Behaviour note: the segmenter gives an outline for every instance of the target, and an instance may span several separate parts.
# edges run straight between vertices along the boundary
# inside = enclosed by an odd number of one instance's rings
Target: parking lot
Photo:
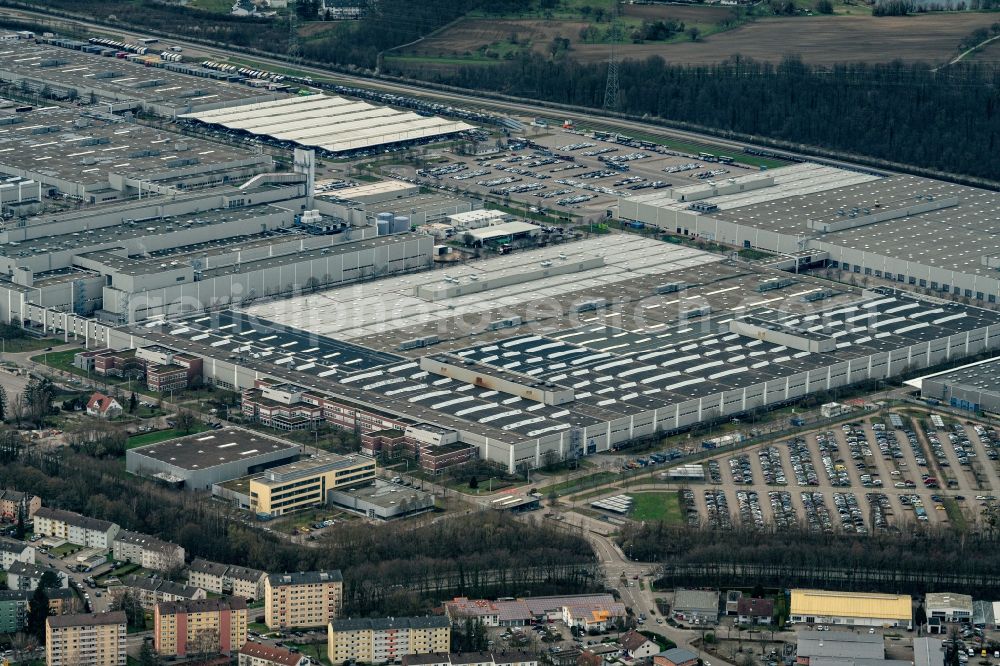
[[[456,193],[481,197],[487,194],[524,201],[530,208],[564,214],[570,212],[584,216],[603,216],[607,208],[617,204],[618,197],[644,194],[667,187],[686,185],[711,179],[730,178],[754,171],[739,164],[720,163],[715,155],[706,159],[676,152],[648,142],[636,141],[621,143],[612,136],[585,134],[550,127],[545,129],[533,128],[534,134],[529,134],[532,145],[511,141],[519,149],[486,156],[464,156],[445,153],[447,160],[417,171],[411,168],[388,168],[401,176]]]
[[[680,493],[681,513],[689,523],[720,529],[736,527],[788,529],[799,526],[816,531],[859,534],[951,524],[961,529],[977,522],[985,508],[993,505],[1000,494],[1000,477],[997,472],[1000,455],[1000,433],[981,424],[947,419],[915,411],[878,415],[860,412],[856,420],[704,460],[705,481],[686,483]]]

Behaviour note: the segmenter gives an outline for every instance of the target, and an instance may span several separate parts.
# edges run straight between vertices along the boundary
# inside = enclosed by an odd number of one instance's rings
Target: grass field
[[[39,339],[31,337],[24,337],[20,338],[12,338],[3,340],[3,352],[9,354],[36,351],[62,344],[61,340],[49,338],[45,338]]]
[[[47,353],[38,355],[31,357],[32,361],[52,368],[58,370],[82,377],[87,377],[101,383],[115,386],[126,385],[129,380],[95,375],[88,375],[88,373],[74,366],[73,361],[75,354],[84,350],[81,348],[74,348],[67,350]]]
[[[679,499],[679,494],[675,492],[662,493],[658,492],[650,492],[648,493],[629,493],[634,501],[631,517],[636,520],[647,521],[663,521],[669,524],[683,524],[683,519]]]
[[[185,434],[175,429],[167,429],[130,436],[128,439],[126,448],[131,449],[156,443],[178,437],[185,436]],[[189,434],[194,434],[208,430],[208,426],[199,421],[195,423],[195,426]]]
[[[617,49],[621,59],[643,60],[651,56],[661,56],[673,64],[712,64],[737,55],[776,63],[787,56],[796,56],[811,64],[824,65],[846,62],[884,62],[893,61],[942,63],[957,54],[957,44],[972,31],[996,22],[996,14],[971,12],[933,13],[903,17],[872,17],[866,5],[835,3],[833,16],[805,15],[813,0],[796,0],[803,14],[785,17],[762,17],[740,24],[729,8],[664,5],[629,7],[623,20],[626,29],[645,20],[673,19],[700,30],[702,36],[694,43],[682,32],[665,41],[636,43],[623,38]],[[568,56],[582,62],[605,62],[610,50],[605,38],[587,41],[582,34],[589,26],[604,34],[609,24],[584,19],[579,12],[559,11],[550,18],[467,18],[412,46],[387,58],[387,62],[416,70],[441,71],[464,65],[500,63],[522,51],[547,53],[555,37],[570,40]],[[978,59],[987,62],[997,58],[992,43]]]
[[[541,487],[539,491],[544,497],[553,492],[559,495],[564,495],[585,490],[608,483],[618,478],[620,476],[612,472],[602,471],[593,474]]]

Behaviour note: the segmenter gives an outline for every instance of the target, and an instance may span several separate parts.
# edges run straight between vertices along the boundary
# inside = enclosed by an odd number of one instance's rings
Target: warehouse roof
[[[100,91],[100,95],[115,100],[132,100],[161,105],[181,111],[208,105],[231,103],[256,99],[277,97],[242,85],[182,74],[165,69],[166,64],[153,57],[147,60],[154,66],[148,67],[143,63],[96,54],[28,40],[19,40],[15,42],[6,41],[0,48],[0,69],[31,80],[46,82],[50,84],[54,92],[90,88]],[[61,41],[68,45],[87,46],[67,40]]]
[[[94,111],[50,107],[32,112],[3,116],[16,124],[0,125],[0,169],[20,170],[22,175],[51,183],[54,178],[82,184],[108,183],[110,173],[114,173],[145,180],[157,180],[169,177],[178,169],[196,167],[200,173],[231,167],[235,163],[271,163],[268,156],[255,155],[249,151],[124,121],[121,117]]]
[[[237,461],[246,461],[258,456],[282,451],[292,456],[302,450],[299,445],[251,431],[230,427],[221,430],[217,430],[185,436],[130,450],[129,455],[143,456],[187,470],[203,470]]]
[[[849,617],[869,619],[889,619],[910,621],[912,617],[912,600],[909,595],[905,595],[794,589],[791,593],[790,614],[800,616],[839,617]]]
[[[978,363],[931,375],[923,378],[924,381],[931,380],[948,385],[988,392],[1000,392],[1000,359],[989,359],[988,361]]]
[[[302,145],[336,153],[451,134],[471,129],[470,124],[433,117],[424,117],[417,114],[326,95],[316,94],[185,114],[180,118],[195,120]]]
[[[807,630],[797,633],[798,643],[797,654],[801,657],[806,657],[810,660],[814,657],[848,657],[870,659],[884,659],[884,639],[881,635],[873,634],[859,634],[843,631],[827,631],[823,632]]]
[[[973,608],[973,599],[970,595],[950,593],[940,593],[928,592],[925,597],[925,605],[929,612],[933,609],[946,608],[955,608],[965,610],[972,614]]]

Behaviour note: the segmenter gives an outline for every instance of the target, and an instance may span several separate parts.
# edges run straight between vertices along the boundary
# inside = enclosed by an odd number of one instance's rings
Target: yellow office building
[[[265,471],[261,476],[250,479],[249,488],[250,508],[254,513],[278,516],[297,510],[325,504],[328,490],[337,490],[373,482],[376,475],[376,464],[374,459],[360,455],[342,456],[335,454],[326,454],[278,467]]]
[[[331,621],[339,616],[342,607],[343,579],[340,570],[328,570],[269,575],[265,579],[264,595],[265,607],[265,622],[270,629],[326,627]]]
[[[451,621],[447,616],[430,616],[426,617],[395,617],[376,619],[344,619],[331,621],[328,632],[328,655],[330,662],[340,664],[348,661],[378,664],[397,662],[406,654],[448,653],[450,649]]]
[[[124,666],[126,662],[126,649],[127,629],[125,613],[121,611],[96,614],[86,614],[51,616],[46,619],[46,634],[45,649],[47,666]]]

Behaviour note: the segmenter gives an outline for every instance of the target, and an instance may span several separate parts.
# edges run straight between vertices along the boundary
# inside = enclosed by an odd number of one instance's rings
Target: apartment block
[[[6,572],[14,562],[21,562],[27,564],[34,564],[36,552],[35,548],[23,542],[4,539],[0,539],[0,567]]]
[[[524,652],[483,652],[451,653],[450,652],[406,655],[402,657],[401,662],[402,666],[538,666],[539,662],[537,655]]]
[[[121,529],[117,524],[84,516],[78,513],[45,507],[41,507],[36,512],[34,518],[34,533],[46,536],[52,536],[64,539],[76,545],[105,550],[111,550],[114,539]]]
[[[49,615],[61,615],[78,613],[84,610],[82,602],[73,590],[69,588],[49,588],[45,590],[49,601]]]
[[[341,619],[330,622],[328,632],[328,657],[331,663],[341,663],[349,661],[377,664],[396,662],[408,654],[422,654],[446,652],[450,649],[451,623],[445,615],[424,617],[392,617],[376,619]]]
[[[34,593],[23,590],[0,590],[0,634],[13,634],[22,630],[27,624],[31,599]]]
[[[30,494],[12,489],[0,489],[0,516],[13,520],[17,519],[20,511],[23,507],[25,520],[30,520],[41,506],[41,498]]]
[[[294,653],[289,650],[253,642],[247,642],[240,650],[238,660],[238,666],[307,666],[311,661],[300,653]]]
[[[138,599],[144,609],[152,611],[158,603],[165,602],[202,600],[208,598],[205,590],[197,587],[187,586],[154,576],[128,575],[119,584],[109,586],[108,593],[112,598],[117,599],[127,593]]]
[[[201,654],[218,654],[233,655],[246,643],[248,615],[246,600],[235,596],[222,598],[181,602],[165,602],[157,604],[154,611],[154,646],[160,657],[182,657]]]
[[[368,484],[374,481],[376,474],[376,464],[373,459],[359,455],[344,456],[329,453],[267,470],[261,476],[249,479],[250,510],[256,513],[277,516],[298,510],[326,504],[328,491],[336,490]]]
[[[115,536],[113,543],[113,559],[139,564],[146,569],[154,571],[169,571],[183,567],[185,555],[184,548],[176,544],[170,543],[145,534],[123,530]]]
[[[212,562],[197,557],[188,567],[187,574],[189,585],[201,588],[216,594],[226,594],[242,597],[250,601],[261,599],[264,592],[264,581],[267,574],[260,570]]]
[[[51,616],[46,620],[46,636],[45,649],[47,666],[124,666],[126,662],[126,640],[127,636],[126,615],[121,611],[105,613]]]
[[[34,591],[41,583],[42,576],[47,572],[55,573],[59,581],[59,587],[68,588],[68,577],[66,573],[55,569],[44,568],[38,565],[16,561],[7,569],[7,586],[13,590],[23,590]]]
[[[342,608],[343,588],[343,578],[340,570],[329,570],[283,574],[271,574],[265,580],[264,596],[265,606],[265,622],[270,629],[317,627],[324,627],[337,618]]]

